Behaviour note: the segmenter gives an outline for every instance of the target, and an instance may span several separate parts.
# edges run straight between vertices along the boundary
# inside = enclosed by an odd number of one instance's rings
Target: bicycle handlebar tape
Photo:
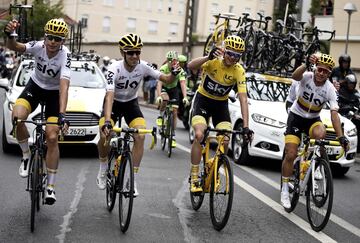
[[[215,57],[215,53],[218,49],[215,45],[211,50],[208,56],[209,61],[210,60],[213,60]]]

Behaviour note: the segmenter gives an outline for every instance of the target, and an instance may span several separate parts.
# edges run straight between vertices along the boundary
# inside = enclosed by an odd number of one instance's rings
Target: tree
[[[314,20],[315,16],[321,14],[322,5],[322,1],[316,0],[312,0],[311,2],[311,6],[309,10],[308,9],[308,13],[310,13],[311,17],[311,24],[313,27],[314,23]]]
[[[26,40],[40,40],[44,35],[44,27],[48,20],[55,18],[62,18],[66,15],[63,12],[63,1],[61,0],[54,4],[50,3],[54,1],[46,0],[34,0],[32,4],[33,8],[33,15],[31,16],[31,10],[22,10],[26,18],[25,22],[26,26]],[[19,15],[19,9],[12,9],[12,15],[17,16]],[[6,23],[1,23],[0,29],[3,29]],[[6,20],[10,20],[13,16],[9,16]],[[1,32],[0,36],[4,36],[4,32]]]
[[[274,25],[272,26],[276,26],[275,25],[276,20],[280,19],[283,20],[285,15],[285,10],[286,10],[285,6],[289,3],[288,16],[292,14],[297,14],[299,11],[297,7],[297,0],[277,0],[275,4],[274,5],[273,21]]]

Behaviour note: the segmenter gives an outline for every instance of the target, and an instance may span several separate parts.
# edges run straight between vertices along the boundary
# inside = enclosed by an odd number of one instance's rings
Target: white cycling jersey
[[[139,64],[135,68],[131,73],[127,71],[124,65],[124,60],[116,61],[109,66],[106,77],[107,81],[106,87],[106,91],[114,91],[114,100],[121,102],[126,102],[134,99],[138,96],[137,92],[144,77],[149,76],[153,77],[155,79],[159,79],[161,72],[155,69],[148,63],[144,61],[140,60]]]
[[[299,83],[301,82],[293,81],[289,89],[289,93],[287,97],[286,101],[293,103],[296,100],[298,92],[299,87]]]
[[[49,59],[47,55],[45,46],[44,41],[33,41],[25,44],[26,48],[25,53],[29,53],[33,55],[35,60],[35,69],[31,75],[31,79],[40,87],[47,90],[59,90],[60,79],[66,79],[70,80],[70,75],[71,71],[70,67],[71,63],[71,56],[70,52],[67,47],[63,45],[60,49],[56,56]]]
[[[309,119],[319,117],[321,109],[326,102],[329,102],[330,110],[338,110],[339,108],[337,98],[336,90],[332,83],[328,80],[321,86],[316,86],[314,82],[314,72],[305,72],[302,79],[299,81],[299,85],[296,102],[294,102],[290,109],[290,111],[302,117]]]

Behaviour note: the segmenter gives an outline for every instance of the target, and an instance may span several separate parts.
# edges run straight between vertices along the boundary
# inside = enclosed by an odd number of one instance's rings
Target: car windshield
[[[105,88],[105,81],[103,76],[98,69],[94,66],[85,62],[80,65],[75,65],[71,67],[71,79],[70,86],[74,87],[93,88]],[[34,62],[32,62],[23,65],[17,80],[16,82],[18,86],[22,87],[26,85],[30,78],[31,73],[35,66]]]
[[[252,76],[247,78],[247,89],[248,97],[251,99],[255,100],[268,101],[272,101],[285,102],[288,94],[291,83],[287,83],[279,81],[265,80],[261,80]]]

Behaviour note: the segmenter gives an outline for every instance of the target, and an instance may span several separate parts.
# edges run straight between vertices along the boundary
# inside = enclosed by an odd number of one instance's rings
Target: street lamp
[[[357,9],[355,5],[356,4],[350,3],[346,3],[344,7],[344,12],[345,10],[348,14],[348,18],[347,31],[346,39],[345,54],[347,54],[348,47],[349,35],[350,23],[351,15],[352,13],[357,11]]]

